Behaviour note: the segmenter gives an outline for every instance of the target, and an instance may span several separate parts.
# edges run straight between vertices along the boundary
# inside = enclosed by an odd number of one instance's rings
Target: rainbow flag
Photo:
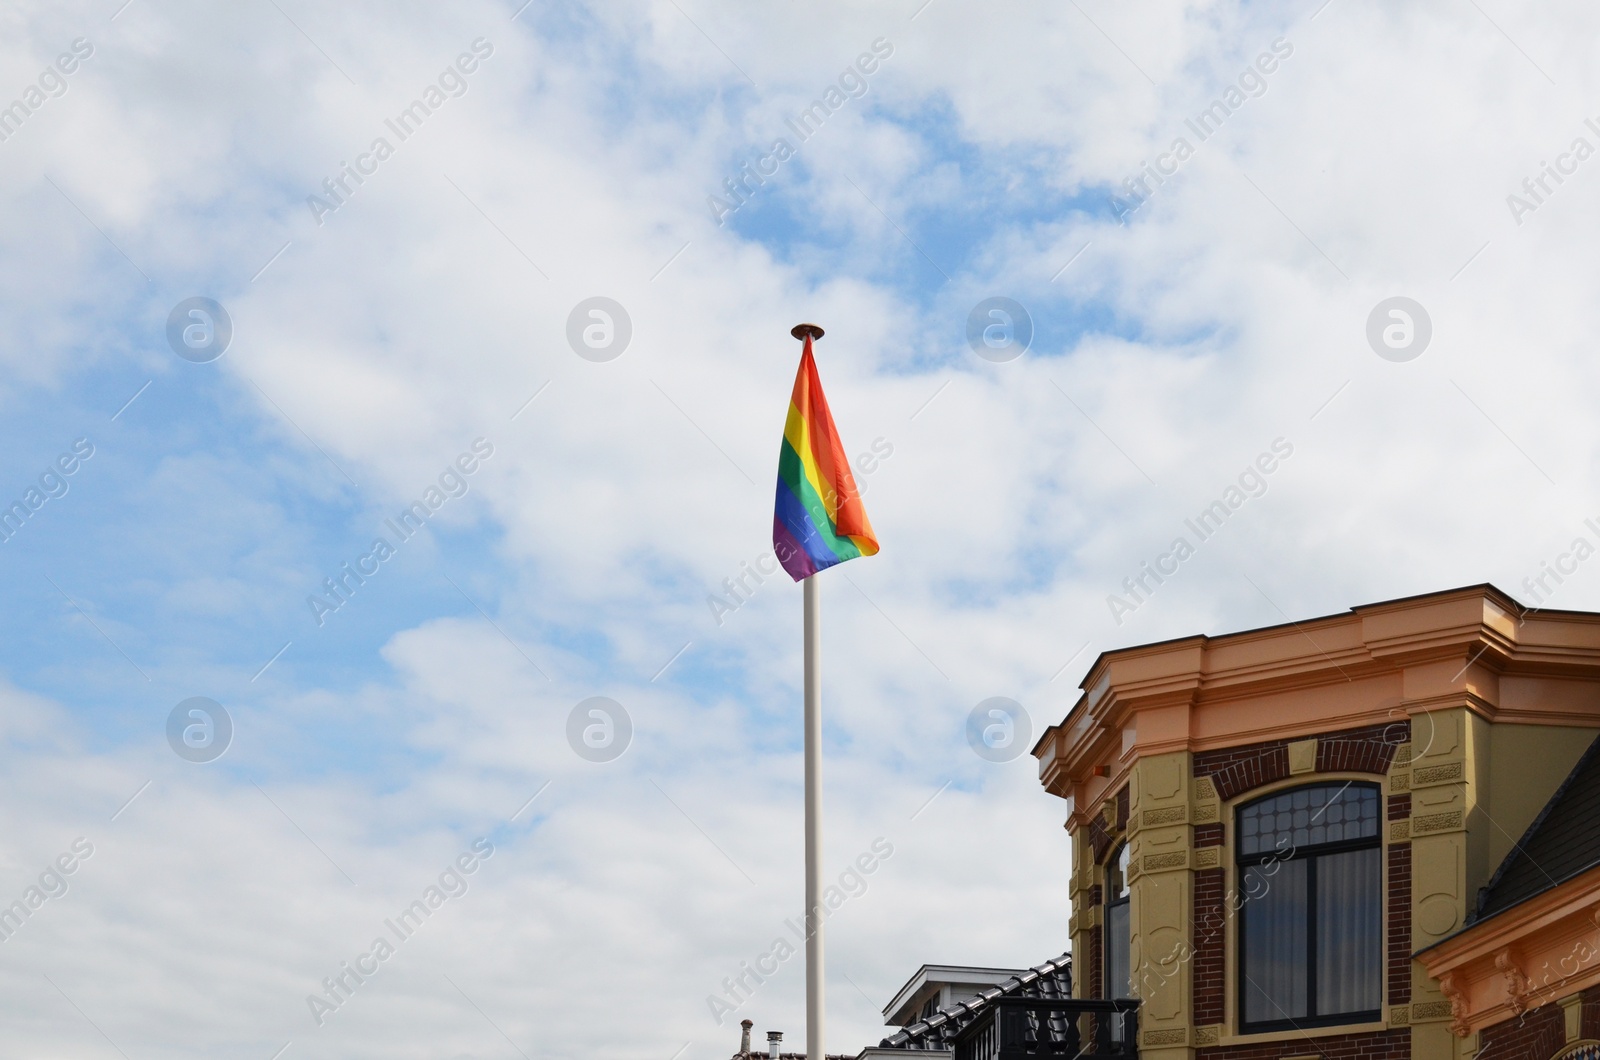
[[[773,537],[775,555],[795,582],[849,559],[877,554],[879,547],[855,484],[848,458],[831,416],[814,362],[812,338],[807,335],[787,415],[779,462]]]

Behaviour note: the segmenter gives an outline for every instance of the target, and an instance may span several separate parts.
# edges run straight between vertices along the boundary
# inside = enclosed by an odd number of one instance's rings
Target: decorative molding
[[[1404,842],[1409,840],[1411,836],[1409,819],[1402,819],[1390,822],[1390,833],[1389,837],[1391,842]]]
[[[1448,998],[1447,1002],[1428,1003],[1430,1007],[1436,1006],[1445,1008],[1451,1018],[1450,1030],[1457,1038],[1464,1038],[1472,1032],[1467,1018],[1468,1012],[1467,1000],[1456,981],[1454,973],[1447,973],[1439,979],[1441,992]]]
[[[1405,792],[1411,790],[1411,775],[1407,770],[1390,774],[1389,780],[1389,789],[1391,793]]]
[[[1464,776],[1465,766],[1463,762],[1459,761],[1442,765],[1417,767],[1410,772],[1413,785],[1420,786],[1439,784],[1462,780]]]
[[[1163,869],[1185,867],[1188,862],[1188,853],[1183,851],[1152,855],[1146,855],[1143,859],[1143,871],[1149,872]]]
[[[1187,1043],[1188,1033],[1186,1029],[1174,1029],[1148,1030],[1140,1033],[1141,1044],[1145,1046],[1176,1045],[1183,1045]]]
[[[1494,967],[1501,973],[1508,997],[1507,1004],[1513,1014],[1520,1015],[1526,1010],[1530,983],[1528,977],[1520,968],[1516,955],[1509,946],[1496,953],[1493,960]],[[1463,999],[1463,1014],[1466,1007]]]
[[[1187,818],[1188,808],[1184,804],[1165,808],[1144,810],[1141,815],[1142,824],[1146,827],[1184,822]]]
[[[1451,1003],[1447,1001],[1415,1003],[1411,1007],[1411,1023],[1449,1019],[1452,1015]]]
[[[1218,821],[1220,817],[1220,808],[1217,801],[1197,803],[1193,811],[1192,823],[1213,823]]]
[[[1398,1005],[1390,1008],[1388,1013],[1387,1026],[1396,1027],[1408,1026],[1410,1022],[1410,1007],[1405,1005]]]
[[[1219,797],[1213,781],[1209,776],[1204,776],[1194,779],[1194,798],[1196,802],[1217,801]]]
[[[1193,1046],[1202,1047],[1216,1045],[1220,1039],[1221,1031],[1221,1025],[1210,1025],[1193,1028]]]
[[[1117,821],[1117,813],[1116,798],[1111,798],[1102,806],[1101,817],[1104,825],[1109,832],[1115,832]]]
[[[1200,848],[1194,852],[1194,868],[1199,869],[1219,868],[1221,847]]]
[[[1463,813],[1460,809],[1448,812],[1425,815],[1413,818],[1411,822],[1411,834],[1416,835],[1462,829],[1463,823]]]
[[[1290,775],[1296,775],[1315,772],[1316,768],[1318,748],[1318,739],[1312,739],[1289,742],[1287,748]]]
[[[1393,759],[1392,768],[1397,769],[1412,762],[1413,752],[1413,748],[1410,742],[1397,746]]]

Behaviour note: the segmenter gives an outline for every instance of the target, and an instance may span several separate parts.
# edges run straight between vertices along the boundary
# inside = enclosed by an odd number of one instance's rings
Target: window
[[[1104,997],[1114,999],[1131,997],[1130,938],[1130,891],[1127,879],[1129,863],[1129,847],[1124,843],[1107,863],[1105,897],[1105,986]]]
[[[1252,801],[1238,810],[1240,1030],[1250,1032],[1379,1020],[1381,1013],[1382,951],[1380,805],[1378,786],[1372,784],[1332,783],[1293,789]]]

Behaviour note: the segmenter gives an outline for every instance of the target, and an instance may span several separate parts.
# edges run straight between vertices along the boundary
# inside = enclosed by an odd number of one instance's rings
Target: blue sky
[[[1116,4],[779,8],[679,3],[209,6],[205,4],[15,4],[0,19],[0,102],[82,36],[96,52],[0,149],[0,498],[17,498],[80,437],[95,453],[0,551],[8,607],[0,610],[0,898],[22,888],[77,835],[97,844],[74,888],[0,946],[0,1016],[26,1049],[57,1056],[216,1056],[509,1056],[726,1056],[738,1039],[705,1002],[800,909],[799,589],[779,574],[717,624],[709,599],[770,547],[772,480],[801,319],[825,325],[818,361],[847,449],[892,448],[863,484],[884,551],[825,576],[829,860],[841,866],[881,836],[896,852],[831,929],[831,1050],[853,1052],[883,1036],[878,1010],[921,962],[1031,965],[1066,948],[1064,806],[1040,790],[1031,758],[987,762],[966,743],[968,713],[991,695],[1017,699],[1037,734],[1064,714],[1097,653],[1120,645],[1280,622],[1485,579],[1513,592],[1595,514],[1588,175],[1516,224],[1504,196],[1580,131],[1592,65],[1571,28],[1594,15],[1493,12],[1516,47],[1478,12],[1172,4],[1144,12]],[[467,893],[321,1026],[305,997],[477,837],[497,847]],[[1120,224],[1108,198],[1279,36],[1296,51],[1158,195]],[[452,499],[319,628],[307,598],[482,437],[495,448]],[[746,205],[718,226],[705,202],[881,37],[894,52]],[[494,53],[340,208],[317,223],[305,201],[479,37]],[[1268,484],[1137,610],[1116,614],[1110,598],[1279,437],[1295,447]],[[191,364],[166,346],[167,313],[194,295],[221,301],[235,332],[220,360]],[[188,763],[167,744],[167,715],[192,695],[223,704],[236,734],[216,762]],[[997,295],[1023,304],[1035,336],[1025,355],[997,364],[967,345],[968,314]],[[1366,341],[1368,314],[1397,294],[1424,305],[1434,338],[1413,361],[1385,360]],[[589,762],[567,741],[569,714],[595,695],[624,704],[634,737],[615,761]],[[595,295],[623,305],[634,337],[615,360],[583,359],[566,341],[569,313]],[[797,964],[739,1007],[762,1030],[804,1026]],[[1594,569],[1564,582],[1553,607],[1600,605]]]

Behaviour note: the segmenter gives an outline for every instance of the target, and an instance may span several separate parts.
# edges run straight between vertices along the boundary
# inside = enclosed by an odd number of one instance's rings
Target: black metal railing
[[[1001,997],[991,1000],[969,1025],[963,1028],[954,1040],[954,1060],[1027,1060],[1047,1057],[1062,1060],[1133,1060],[1137,1055],[1137,1000],[1038,999],[1034,998]]]

